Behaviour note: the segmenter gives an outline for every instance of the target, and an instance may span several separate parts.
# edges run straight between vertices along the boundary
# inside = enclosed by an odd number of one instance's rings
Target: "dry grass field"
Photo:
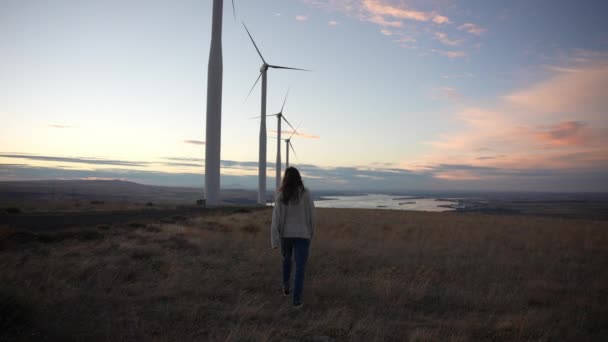
[[[608,339],[608,222],[518,216],[341,209],[318,209],[318,228],[311,249],[302,310],[295,310],[280,294],[280,252],[269,248],[270,209],[244,209],[173,217],[159,221],[141,221],[47,231],[30,232],[0,226],[0,340],[217,341],[471,341],[490,340],[537,341],[599,341]]]

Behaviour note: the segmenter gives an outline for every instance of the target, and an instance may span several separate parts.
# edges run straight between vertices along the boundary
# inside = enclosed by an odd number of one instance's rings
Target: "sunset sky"
[[[236,21],[229,0],[224,6],[224,71],[222,133],[222,187],[256,187],[259,121],[251,118],[260,112],[260,86],[244,101],[259,72],[261,62],[240,21],[244,20],[266,60],[273,64],[309,69],[313,72],[268,70],[268,114],[278,112],[287,89],[291,88],[284,114],[303,133],[292,140],[298,156],[290,158],[312,188],[363,190],[463,190],[608,191],[608,1],[517,0],[509,1],[464,0],[236,0]],[[207,65],[211,30],[211,1],[101,0],[0,0],[0,180],[98,178],[121,178],[149,184],[203,186]],[[273,190],[276,139],[268,139],[268,190]],[[269,137],[275,136],[276,118],[268,118]]]

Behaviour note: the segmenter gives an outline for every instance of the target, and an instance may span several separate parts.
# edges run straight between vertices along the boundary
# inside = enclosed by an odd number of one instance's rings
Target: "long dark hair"
[[[281,194],[281,202],[286,205],[291,201],[297,203],[299,200],[300,193],[305,190],[300,173],[296,168],[292,167],[288,167],[285,171],[281,186],[279,190]]]

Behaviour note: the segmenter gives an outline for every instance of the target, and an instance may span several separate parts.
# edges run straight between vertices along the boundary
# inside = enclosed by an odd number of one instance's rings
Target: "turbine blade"
[[[290,134],[289,141],[293,136],[295,133],[296,135],[297,129],[294,129],[294,130],[291,135]],[[297,127],[299,128],[301,126],[301,122],[299,123],[298,123]]]
[[[249,36],[257,52],[264,63],[267,64],[261,53],[256,44],[250,33],[247,28],[244,22],[242,22],[245,29],[246,29],[247,33]]]
[[[280,113],[283,113],[283,110],[289,93],[289,87],[288,89],[286,95],[284,99],[284,101],[280,111]]]
[[[267,114],[266,117],[277,116],[279,115],[277,114]],[[262,117],[260,116],[257,116],[253,117],[248,118],[250,119],[258,119]]]
[[[297,131],[284,116],[282,116],[283,120],[293,129],[293,133],[297,133]]]
[[[292,144],[291,143],[290,141],[289,144],[289,145],[291,149],[292,150],[295,157],[297,158],[297,155],[295,149],[294,149]]]
[[[258,77],[250,90],[246,98],[243,102],[244,103],[245,103],[255,87],[262,75],[261,71]]]
[[[236,20],[236,12],[234,2],[234,0],[232,0],[233,14],[235,22]]]
[[[295,70],[304,71],[308,71],[310,72],[312,70],[298,68],[288,67],[273,65],[268,65],[268,67],[278,69],[284,69]]]

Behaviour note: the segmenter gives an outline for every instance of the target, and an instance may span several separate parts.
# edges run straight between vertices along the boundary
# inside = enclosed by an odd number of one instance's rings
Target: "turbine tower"
[[[223,69],[222,36],[223,0],[213,0],[212,29],[212,33],[208,66],[206,119],[205,154],[205,191],[206,205],[211,206],[215,206],[219,205],[220,199],[220,170],[221,148],[221,117],[222,95]],[[233,14],[236,21],[236,14],[234,4],[234,0],[232,0]]]
[[[267,84],[267,72],[269,68],[280,69],[285,69],[305,71],[309,71],[310,70],[268,64],[263,57],[252,36],[243,21],[243,25],[248,35],[263,63],[260,69],[260,73],[249,93],[247,96],[248,97],[254,89],[260,78],[262,78],[261,103],[261,113],[259,141],[259,168],[258,191],[258,204],[266,205],[266,149],[267,138],[266,131],[266,106]]]

